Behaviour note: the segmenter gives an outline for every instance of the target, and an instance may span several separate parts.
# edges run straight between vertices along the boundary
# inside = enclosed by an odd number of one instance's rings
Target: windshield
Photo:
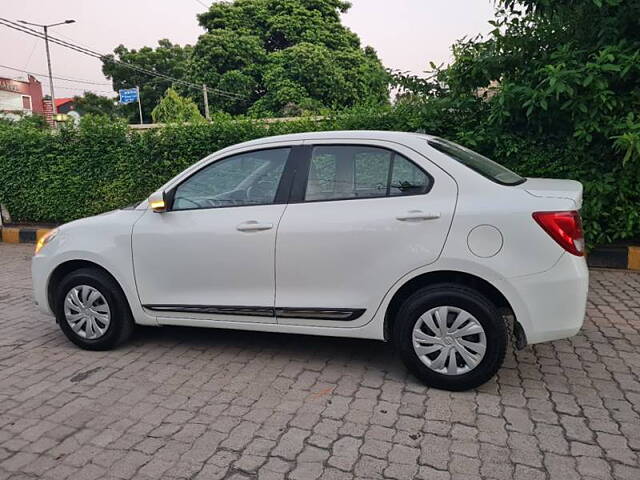
[[[525,182],[527,180],[503,166],[478,153],[450,141],[439,138],[433,138],[428,140],[429,145],[485,177],[497,183],[504,185],[517,185]]]

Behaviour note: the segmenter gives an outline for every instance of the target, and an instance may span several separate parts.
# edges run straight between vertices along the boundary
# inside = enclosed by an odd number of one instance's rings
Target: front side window
[[[433,138],[428,141],[429,145],[437,150],[480,174],[485,177],[497,183],[511,186],[523,183],[527,180],[496,162],[482,155],[462,146],[450,141],[439,138]]]
[[[185,210],[209,208],[273,204],[290,150],[290,148],[281,148],[243,153],[210,164],[187,179],[176,188],[173,204],[173,210]]]
[[[368,198],[422,194],[427,192],[431,185],[431,178],[414,163],[402,156],[386,149],[363,146],[318,146],[313,149],[308,175],[305,201],[335,200],[357,198]]]

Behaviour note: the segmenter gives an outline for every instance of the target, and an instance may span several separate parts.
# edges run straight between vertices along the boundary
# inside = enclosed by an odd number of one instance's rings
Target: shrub
[[[588,153],[570,142],[528,135],[507,134],[497,135],[484,129],[469,109],[464,117],[447,105],[439,105],[435,102],[420,102],[389,107],[361,107],[317,122],[303,117],[297,121],[266,124],[260,121],[220,115],[211,123],[171,125],[164,128],[141,132],[129,130],[126,124],[102,117],[85,116],[78,128],[68,127],[56,132],[41,129],[29,123],[0,125],[0,203],[6,204],[15,221],[36,222],[64,222],[118,208],[145,198],[165,182],[196,161],[217,150],[236,143],[266,136],[307,131],[352,129],[413,131],[424,130],[465,144],[499,161],[522,175],[577,179],[585,184],[585,201],[583,213],[588,240],[591,245],[640,235],[640,170],[637,163],[609,163],[610,151],[593,151]]]
[[[157,123],[183,123],[187,122],[194,123],[199,123],[204,121],[204,117],[200,113],[196,104],[192,99],[180,96],[173,88],[168,88],[163,96],[151,113],[153,121]]]

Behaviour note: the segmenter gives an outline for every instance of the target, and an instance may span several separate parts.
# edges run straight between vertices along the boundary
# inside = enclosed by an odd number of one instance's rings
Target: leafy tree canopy
[[[188,45],[183,47],[172,43],[166,39],[158,40],[158,45],[155,49],[148,47],[144,47],[138,50],[129,49],[122,44],[114,49],[114,55],[109,55],[103,59],[103,72],[107,77],[112,79],[114,90],[133,88],[139,85],[144,121],[151,122],[151,112],[160,100],[167,88],[171,86],[171,82],[164,78],[149,75],[122,65],[116,61],[128,63],[141,68],[154,71],[175,78],[182,78],[186,76],[187,63],[192,51],[192,47]],[[138,121],[138,107],[137,103],[121,106],[130,121]]]
[[[116,99],[103,96],[87,91],[81,96],[76,96],[72,98],[76,109],[81,115],[91,114],[98,115],[105,115],[111,118],[119,117],[123,115],[122,106],[118,105]]]
[[[502,160],[513,158],[526,169],[531,160],[522,145],[536,145],[537,165],[556,174],[575,160],[580,167],[570,174],[584,183],[586,200],[603,195],[610,199],[608,204],[589,200],[585,205],[585,217],[607,219],[599,224],[587,224],[588,236],[612,239],[637,235],[640,230],[640,93],[640,0],[498,0],[493,29],[486,39],[477,37],[460,41],[453,46],[454,62],[448,67],[432,67],[431,75],[426,79],[400,74],[393,77],[402,101],[422,102],[431,116],[444,117],[458,125],[459,140],[477,149],[500,154]]]
[[[359,37],[341,24],[340,14],[349,10],[350,3],[339,0],[237,0],[213,3],[208,11],[197,17],[205,32],[193,47],[180,47],[162,39],[156,49],[129,50],[122,45],[115,49],[114,58],[197,84],[206,84],[213,92],[208,96],[211,109],[236,114],[275,115],[344,108],[359,104],[388,104],[388,76],[375,51],[371,47],[361,48]],[[113,62],[107,57],[103,67],[104,73],[112,78],[116,89],[140,85],[145,115],[155,105],[167,86],[167,80],[153,78]],[[181,94],[190,96],[202,107],[202,94],[198,90],[176,85]]]
[[[200,113],[196,104],[191,99],[180,96],[173,88],[168,88],[165,95],[151,113],[154,122],[159,123],[182,123],[186,122],[195,123],[200,123],[204,121],[204,117]]]
[[[640,160],[640,119],[638,115],[640,104],[640,0],[501,0],[489,39],[463,40],[454,46],[455,62],[448,68],[438,71],[436,76],[446,95],[462,98],[487,93],[486,87],[493,84],[489,121],[511,131],[547,133],[554,137],[570,137],[590,147],[611,144],[624,151],[624,161],[636,155]]]
[[[237,0],[233,2],[215,2],[207,12],[199,15],[199,22],[207,31],[195,45],[191,71],[195,77],[211,86],[243,95],[244,99],[240,100],[221,97],[215,99],[216,106],[232,113],[250,112],[258,115],[285,114],[293,109],[315,111],[325,108],[343,108],[362,103],[386,104],[388,97],[388,77],[374,50],[370,48],[362,49],[357,35],[342,25],[340,15],[350,9],[350,3],[339,0]]]

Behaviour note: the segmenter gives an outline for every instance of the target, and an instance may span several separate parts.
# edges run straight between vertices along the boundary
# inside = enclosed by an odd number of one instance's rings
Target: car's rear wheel
[[[67,338],[80,347],[89,350],[108,350],[127,340],[133,331],[134,324],[130,310],[125,297],[116,281],[110,276],[101,270],[92,268],[84,268],[75,271],[64,277],[56,289],[55,310],[57,321]]]
[[[494,376],[504,361],[508,334],[506,325],[494,304],[487,298],[472,288],[451,284],[440,284],[419,289],[403,303],[396,316],[394,323],[393,339],[404,362],[412,373],[430,386],[453,391],[466,390],[480,386]]]

